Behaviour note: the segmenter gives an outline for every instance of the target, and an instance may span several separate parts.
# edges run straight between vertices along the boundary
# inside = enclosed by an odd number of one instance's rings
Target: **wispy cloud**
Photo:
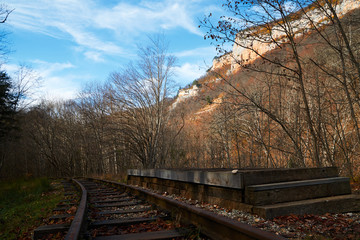
[[[77,44],[86,48],[100,51],[107,54],[120,54],[124,52],[122,48],[111,42],[103,40],[101,40],[97,37],[96,37],[94,33],[85,31],[79,27],[68,25],[65,23],[59,23],[59,22],[55,24],[54,25],[63,31],[66,32],[71,35]]]
[[[41,86],[38,86],[38,89],[32,89],[33,93],[30,97],[34,103],[38,103],[40,99],[58,99],[56,100],[65,99],[72,99],[76,97],[79,90],[81,86],[79,79],[90,78],[89,76],[77,76],[65,71],[76,67],[74,65],[68,62],[61,63],[59,62],[47,62],[39,60],[33,60],[32,63],[32,68],[37,76],[41,78]],[[16,72],[20,69],[20,65],[14,64],[4,64],[2,67],[11,77],[16,78]]]
[[[33,60],[32,63],[36,66],[37,70],[41,70],[42,74],[43,72],[44,77],[51,75],[52,73],[61,71],[67,69],[71,68],[75,68],[75,67],[72,63],[68,62],[64,63],[59,63],[57,62],[53,63],[40,60]]]
[[[124,53],[123,49],[113,42],[106,39],[103,34],[99,33],[93,26],[97,24],[94,21],[94,17],[99,10],[92,1],[70,0],[55,0],[50,3],[44,0],[35,0],[31,1],[19,0],[11,3],[10,8],[16,8],[8,22],[15,27],[38,33],[44,34],[52,37],[70,40],[87,50],[93,50],[100,51],[105,54],[120,54]]]
[[[102,57],[101,53],[92,51],[88,51],[83,54],[87,57],[87,58],[96,62],[105,62],[104,58]]]
[[[198,22],[194,16],[199,12],[198,3],[203,1],[192,0],[186,1],[174,0],[152,1],[143,1],[136,5],[131,1],[121,1],[113,6],[107,5],[99,5],[95,0],[54,0],[50,2],[46,0],[16,0],[11,3],[10,8],[16,8],[8,22],[15,27],[30,31],[48,35],[57,38],[68,39],[85,48],[83,53],[89,57],[89,52],[100,52],[103,54],[126,54],[125,48],[120,46],[124,42],[133,42],[139,36],[146,34],[178,28],[184,29],[190,33],[202,36],[204,34],[197,28]],[[96,62],[100,58],[91,58]]]
[[[189,57],[200,56],[207,57],[212,56],[212,57],[216,55],[217,53],[216,49],[214,46],[210,46],[208,47],[204,47],[187,50],[181,51],[182,52],[177,52],[173,53],[176,57],[180,58],[181,57]]]
[[[200,77],[204,74],[204,68],[196,64],[186,63],[182,65],[181,66],[175,67],[175,72],[176,76],[175,79],[176,83],[182,86],[186,85],[185,84],[190,82]]]
[[[0,70],[5,70],[7,73],[12,75],[13,74],[19,69],[19,65],[13,64],[2,64],[0,68]]]
[[[145,39],[149,35],[160,32],[171,37],[183,34],[191,37],[203,36],[202,29],[198,28],[198,18],[209,12],[219,11],[214,0],[210,3],[206,0],[139,0],[135,1],[121,0],[104,1],[96,0],[11,0],[8,6],[15,9],[8,20],[13,32],[26,33],[32,33],[44,35],[64,41],[55,41],[61,45],[57,52],[61,53],[60,48],[65,47],[64,52],[60,59],[69,59],[69,61],[54,62],[54,56],[49,57],[46,61],[40,60],[31,61],[32,58],[45,59],[50,54],[41,51],[39,56],[27,56],[23,55],[26,61],[30,61],[36,71],[42,76],[44,84],[42,90],[46,92],[47,96],[63,97],[67,98],[74,97],[84,79],[91,77],[80,75],[87,71],[89,66],[102,68],[96,74],[105,69],[124,64],[127,60],[136,58],[136,45]],[[210,59],[216,54],[213,47],[200,47],[192,49],[174,53],[180,59],[181,65],[175,69],[178,74],[176,81],[182,84],[193,80],[205,72],[203,67],[205,59]],[[35,41],[26,43],[26,47],[31,50],[32,44],[43,44]],[[48,39],[40,37],[45,44]],[[102,75],[91,78],[101,79]],[[176,49],[184,49],[183,45]],[[89,64],[89,60],[95,62]],[[37,49],[42,47],[36,45]],[[58,46],[48,46],[56,48]],[[84,58],[87,62],[83,63]],[[191,43],[187,41],[186,45]]]
[[[38,100],[40,99],[55,100],[64,100],[77,98],[76,97],[80,89],[81,85],[76,81],[78,77],[77,76],[69,75],[62,77],[61,77],[53,75],[47,77],[45,82],[40,91],[38,91],[42,93],[34,97]]]
[[[159,32],[159,25],[163,30],[177,28],[182,28],[194,34],[203,36],[197,27],[197,23],[193,18],[194,10],[191,6],[191,1],[186,1],[166,0],[164,1],[144,1],[137,5],[130,4],[129,2],[121,2],[111,9],[105,9],[99,12],[95,17],[95,21],[99,27],[110,29],[121,35],[128,33],[136,33],[140,34],[144,32]]]
[[[37,60],[33,61],[34,68],[39,74],[43,80],[43,84],[40,90],[41,94],[34,96],[39,99],[41,98],[50,99],[71,99],[75,98],[80,88],[81,84],[78,80],[84,78],[84,76],[78,76],[71,74],[68,70],[76,68],[72,63],[68,62],[48,62]]]

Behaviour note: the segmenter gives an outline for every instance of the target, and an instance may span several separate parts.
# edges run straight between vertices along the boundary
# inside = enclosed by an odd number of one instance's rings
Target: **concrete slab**
[[[287,182],[268,184],[250,186],[246,187],[245,192],[245,203],[257,206],[260,205],[265,205],[278,203],[295,201],[318,198],[340,195],[351,194],[350,182],[350,178],[338,177],[335,178],[328,178],[308,180]]]
[[[321,168],[304,168],[282,169],[260,169],[256,170],[242,171],[243,177],[244,186],[256,185],[263,184],[284,182],[305,180],[325,178],[338,177],[338,171],[336,167],[325,167]]]
[[[344,182],[349,184],[350,180],[349,178],[345,177],[335,177],[333,178],[314,179],[308,180],[294,181],[275,183],[268,184],[256,185],[248,186],[247,189],[253,191],[262,191],[279,189],[294,188],[294,187],[307,186],[323,184],[329,184],[339,182]]]
[[[212,171],[202,171],[198,170],[194,171],[191,170],[187,171],[174,170],[160,169],[146,169],[142,170],[134,169],[130,169],[128,172],[128,176],[135,176],[150,177],[178,181],[188,182],[208,185],[215,186],[227,187],[241,189],[243,188],[242,180],[242,176],[240,172],[236,173],[232,173],[231,171],[224,171],[220,172]]]
[[[199,169],[195,170],[155,169],[128,169],[128,176],[138,176],[165,179],[176,181],[180,181],[207,185],[234,188],[239,189],[243,189],[245,186],[281,182],[314,179],[334,177],[338,176],[337,168],[333,167],[327,167],[323,168],[309,168],[287,169],[255,169],[211,170],[207,169],[203,170]]]
[[[180,195],[184,197],[219,205],[228,208],[233,208],[257,214],[267,218],[294,213],[294,214],[311,213],[341,212],[360,211],[360,196],[350,195],[350,186],[348,178],[338,177],[338,173],[337,168],[332,167],[318,168],[282,169],[238,169],[234,170],[224,169],[162,169],[128,170],[128,184],[142,186],[163,192]]]
[[[290,202],[264,206],[257,206],[253,208],[253,213],[268,219],[271,219],[275,217],[280,216],[292,214],[297,214],[301,215],[306,214],[314,214],[337,213],[356,212],[360,211],[360,195],[349,194],[349,195],[336,196],[330,197]]]

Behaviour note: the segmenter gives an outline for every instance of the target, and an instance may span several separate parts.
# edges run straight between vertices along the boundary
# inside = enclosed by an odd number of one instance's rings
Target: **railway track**
[[[73,180],[80,186],[82,193],[82,197],[76,213],[65,239],[69,240],[80,239],[112,240],[117,239],[198,239],[230,239],[259,239],[270,240],[285,239],[272,233],[266,232],[238,222],[195,207],[163,196],[144,189],[115,182],[99,180],[81,179],[83,180]]]

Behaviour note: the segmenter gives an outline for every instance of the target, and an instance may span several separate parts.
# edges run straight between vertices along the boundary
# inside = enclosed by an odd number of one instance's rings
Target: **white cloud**
[[[2,64],[0,68],[0,70],[5,70],[8,74],[12,75],[13,74],[19,69],[19,65],[13,64]]]
[[[113,43],[108,41],[103,41],[97,38],[93,33],[84,31],[78,27],[73,27],[64,23],[55,23],[58,28],[71,35],[76,42],[78,44],[86,48],[101,51],[108,54],[119,54],[123,53],[123,51],[120,47]]]
[[[88,51],[83,54],[87,57],[87,58],[96,62],[105,62],[105,61],[102,56],[101,53],[92,51]]]
[[[109,1],[93,0],[11,0],[8,7],[15,9],[8,21],[14,32],[20,30],[25,30],[69,41],[63,44],[72,43],[68,46],[77,56],[80,52],[86,58],[96,62],[106,62],[110,65],[111,61],[118,62],[113,55],[121,55],[131,59],[131,49],[146,35],[167,30],[184,30],[189,33],[204,36],[198,28],[197,16],[206,12],[210,9],[217,9],[203,0],[143,0],[133,1],[123,0],[111,1],[111,7]],[[36,60],[32,62],[34,69],[42,76],[44,83],[43,89],[47,96],[65,97],[66,98],[73,97],[79,86],[79,82],[85,78],[83,76],[69,75],[72,68],[74,73],[78,68],[69,62],[48,62]],[[201,58],[199,65],[187,63],[176,68],[178,75],[177,80],[183,82],[189,82],[202,75],[206,71],[198,66],[204,65]],[[215,55],[213,50],[209,47],[196,49],[175,53],[179,57],[197,57],[210,58]],[[207,8],[199,8],[205,4]],[[183,61],[191,61],[189,58]]]
[[[43,84],[39,91],[39,94],[35,97],[39,99],[41,98],[50,99],[70,99],[75,98],[81,86],[79,79],[87,78],[84,76],[77,76],[67,72],[66,70],[77,68],[71,63],[67,62],[63,63],[53,62],[48,62],[37,60],[33,61],[35,69],[43,79]]]
[[[126,38],[129,33],[133,34],[135,33],[140,34],[143,32],[159,32],[159,25],[163,30],[177,28],[183,28],[194,34],[203,35],[197,27],[197,22],[193,20],[193,13],[191,9],[191,1],[182,1],[167,0],[158,2],[150,1],[144,1],[137,5],[130,4],[127,2],[121,2],[113,8],[100,10],[94,19],[98,27],[112,30],[118,34]]]
[[[44,83],[41,89],[40,90],[41,93],[34,97],[37,99],[58,100],[63,100],[72,99],[76,98],[78,92],[80,88],[80,84],[76,81],[75,81],[77,77],[75,76],[67,75],[62,77],[54,76],[50,76],[44,79]],[[40,73],[42,76],[41,72]]]
[[[213,57],[217,55],[216,47],[212,46],[208,46],[210,47],[205,47],[192,49],[173,53],[173,55],[179,58],[189,58],[190,61],[193,57],[197,58],[202,57],[202,59],[198,59],[196,63],[187,62],[180,66],[175,68],[177,75],[177,82],[182,84],[186,84],[198,78],[204,74],[208,68],[212,66],[212,61]]]
[[[205,69],[196,64],[195,64],[186,63],[178,67],[175,67],[175,72],[176,76],[175,79],[176,83],[181,85],[183,86],[188,83],[200,77],[205,74]]]
[[[33,89],[34,95],[30,96],[34,103],[38,103],[40,99],[54,99],[58,100],[63,99],[71,99],[76,98],[78,92],[81,86],[79,79],[83,79],[90,78],[89,76],[78,76],[66,73],[64,73],[65,70],[75,68],[75,66],[68,62],[62,63],[54,62],[52,63],[39,60],[35,60],[31,62],[34,65],[33,68],[36,74],[33,76],[37,76],[41,78],[41,86],[37,89]],[[8,72],[10,76],[15,77],[17,71],[19,70],[20,66],[15,64],[5,64],[1,67]]]
[[[74,68],[76,67],[71,63],[70,62],[62,63],[56,63],[58,62],[52,63],[40,60],[33,60],[32,62],[35,66],[36,67],[35,70],[41,72],[42,77],[45,78],[51,76],[56,72],[59,72],[67,69]]]
[[[216,49],[214,46],[210,46],[208,47],[204,47],[187,50],[173,53],[175,56],[179,58],[184,57],[190,57],[199,56],[203,56],[204,58],[211,57],[215,56],[217,53]]]
[[[50,2],[46,0],[14,0],[9,7],[16,8],[8,22],[15,27],[63,39],[70,39],[80,46],[85,47],[84,53],[90,51],[98,51],[108,54],[125,54],[124,49],[119,46],[122,42],[135,42],[136,38],[142,35],[169,29],[181,28],[186,30],[191,33],[203,36],[203,34],[197,27],[198,23],[194,16],[199,12],[198,3],[204,1],[196,1],[192,0],[188,1],[173,0],[153,1],[143,1],[136,5],[131,1],[121,1],[113,7],[104,5],[99,5],[93,0],[54,0]]]
[[[80,46],[85,48],[88,50],[96,50],[108,54],[123,54],[123,49],[113,42],[104,39],[104,36],[98,33],[94,26],[96,24],[94,21],[94,17],[99,10],[97,6],[92,3],[92,1],[70,0],[55,0],[50,3],[45,0],[32,0],[34,1],[16,0],[8,7],[16,8],[8,22],[15,27],[51,36],[52,37],[71,40]]]
[[[122,57],[130,58],[131,52],[135,45],[147,35],[177,29],[182,29],[188,32],[202,37],[204,34],[198,27],[198,16],[210,12],[220,12],[218,4],[212,4],[204,0],[151,0],[134,1],[120,0],[108,2],[109,1],[87,0],[12,0],[8,7],[15,9],[8,21],[12,27],[23,29],[60,39],[69,40],[74,43],[71,47],[76,48],[86,58],[96,62],[100,62],[109,61],[115,55],[119,55]]]

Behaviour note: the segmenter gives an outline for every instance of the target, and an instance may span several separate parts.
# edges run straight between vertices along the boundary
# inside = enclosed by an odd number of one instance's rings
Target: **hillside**
[[[214,58],[213,65],[204,77],[197,79],[198,85],[181,91],[173,106],[185,114],[186,123],[184,133],[187,143],[193,145],[202,152],[187,151],[187,159],[202,159],[204,167],[218,166],[270,166],[274,167],[305,166],[319,166],[342,165],[344,173],[352,175],[351,169],[345,166],[359,167],[358,161],[354,154],[355,144],[357,137],[355,131],[358,127],[355,116],[359,114],[356,86],[351,84],[358,81],[354,61],[350,60],[349,53],[345,51],[344,43],[338,30],[338,26],[322,15],[314,6],[306,8],[306,14],[302,15],[298,11],[291,24],[294,40],[292,45],[287,37],[274,30],[276,26],[269,27],[269,31],[264,36],[262,27],[243,31],[236,40],[232,51],[220,57]],[[351,49],[358,54],[359,25],[360,1],[339,1],[335,8],[342,25],[346,27],[346,35],[351,41]],[[319,25],[310,29],[309,16]],[[247,38],[240,38],[249,35],[248,30],[255,34]],[[342,72],[345,79],[338,78]],[[296,45],[296,56],[292,46]],[[197,166],[190,160],[189,165]],[[343,58],[343,68],[339,66]],[[273,39],[268,42],[261,39]],[[346,88],[355,88],[348,92]]]
[[[273,59],[283,55],[288,51],[280,47],[275,43],[264,43],[252,38],[240,38],[240,34],[236,42],[241,42],[241,44],[234,44],[232,51],[220,56],[214,57],[212,67],[207,71],[206,75],[196,80],[199,84],[191,86],[185,89],[180,89],[177,98],[175,99],[174,106],[182,102],[191,103],[193,110],[189,112],[190,115],[199,113],[203,107],[208,107],[209,103],[209,99],[215,99],[214,103],[220,102],[219,96],[223,97],[228,89],[222,78],[229,79],[241,79],[244,83],[248,77],[245,76],[246,65],[251,64],[255,66],[262,64],[260,55]],[[292,23],[298,30],[296,34],[296,41],[301,42],[300,55],[310,58],[327,47],[322,43],[321,36],[308,30],[310,24],[302,14]],[[338,5],[337,11],[345,26],[347,22],[354,22],[352,19],[360,14],[360,1],[353,0],[343,1]],[[326,23],[321,17],[316,15],[316,11],[310,8],[309,15],[314,16],[317,22]],[[273,37],[280,41],[284,41],[284,35],[276,31],[272,31]],[[324,33],[327,29],[325,25],[322,25]],[[265,30],[260,28],[255,30],[260,32]],[[301,25],[302,30],[298,29]],[[360,23],[356,23],[358,27]]]
[[[288,5],[293,2],[276,0],[250,1],[229,1],[223,6],[229,15],[208,25],[206,38],[210,38],[223,55],[214,59],[213,65],[203,77],[194,80],[192,85],[180,90],[177,98],[170,99],[167,90],[174,62],[172,56],[165,51],[163,40],[150,41],[135,63],[110,75],[107,83],[87,87],[79,95],[79,99],[65,102],[44,102],[23,112],[17,116],[20,131],[13,132],[2,146],[0,164],[3,175],[44,174],[53,176],[119,173],[131,168],[256,168],[339,167],[341,175],[358,179],[360,169],[360,2],[353,0],[340,0],[296,1],[299,6]],[[222,51],[222,46],[230,46],[234,44],[231,52]],[[243,8],[240,2],[247,2],[250,6]]]

